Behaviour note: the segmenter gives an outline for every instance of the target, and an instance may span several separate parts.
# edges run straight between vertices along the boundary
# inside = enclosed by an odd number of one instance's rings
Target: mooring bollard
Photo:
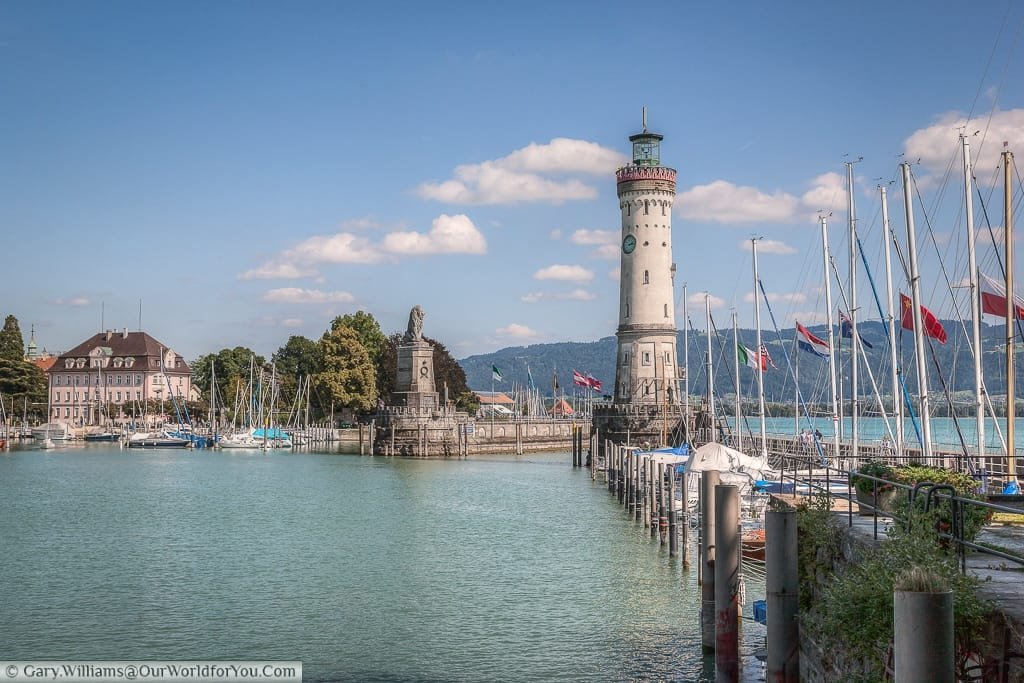
[[[954,636],[953,595],[952,590],[930,591],[912,588],[901,590],[898,577],[894,594],[894,666],[896,683],[915,683],[922,680],[931,683],[952,683],[955,679],[954,657],[955,651]]]
[[[799,648],[797,615],[798,605],[798,558],[797,513],[793,510],[768,510],[766,514],[766,569],[767,647],[766,680],[781,683],[797,683],[799,679]]]
[[[700,615],[702,639],[702,648],[707,652],[715,650],[715,560],[716,556],[715,537],[715,493],[720,477],[718,471],[706,471],[701,473],[700,502],[700,552],[702,599]]]
[[[737,486],[718,484],[715,491],[715,534],[716,558],[714,570],[715,576],[715,649],[716,681],[720,683],[733,683],[738,681],[739,673],[738,631],[739,567],[740,538],[739,527],[739,499]]]
[[[669,501],[668,512],[669,553],[671,557],[675,557],[678,551],[677,522],[675,507],[675,464],[671,462],[668,466],[669,471],[668,488],[668,497]]]

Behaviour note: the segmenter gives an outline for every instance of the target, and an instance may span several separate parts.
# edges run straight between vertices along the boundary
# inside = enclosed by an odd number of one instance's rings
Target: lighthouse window
[[[672,360],[671,353],[670,351],[665,351],[665,357],[664,361],[665,365],[670,365],[672,364]]]
[[[664,304],[664,317],[667,318],[669,317],[668,304]]]
[[[627,202],[626,206],[627,210],[627,216],[631,216],[631,203]]]
[[[643,284],[649,284],[649,271],[645,270],[644,273]]]
[[[649,204],[648,200],[644,200],[644,214],[648,216],[649,210]]]
[[[662,202],[661,207],[662,211],[662,215],[665,216],[666,214],[666,204]]]
[[[650,353],[648,352],[643,352],[642,359],[642,364],[645,365],[649,365],[651,364],[651,360]]]
[[[625,318],[629,318],[629,303],[625,304]]]

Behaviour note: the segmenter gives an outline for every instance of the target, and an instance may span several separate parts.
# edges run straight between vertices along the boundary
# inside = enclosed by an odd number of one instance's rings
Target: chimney
[[[127,327],[124,327],[123,332],[123,336],[122,334],[123,339],[127,339],[128,335],[128,331]]]
[[[110,341],[111,338],[113,333],[112,330],[106,330],[105,335],[105,337],[106,341]]]

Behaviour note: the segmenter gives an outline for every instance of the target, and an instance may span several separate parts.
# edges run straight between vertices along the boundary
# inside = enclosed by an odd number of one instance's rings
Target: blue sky
[[[824,319],[817,211],[827,210],[840,269],[846,274],[844,160],[864,156],[856,166],[858,215],[865,240],[879,238],[877,184],[897,177],[901,152],[911,158],[937,246],[955,277],[963,248],[960,185],[943,177],[958,153],[957,128],[971,114],[972,149],[981,149],[978,176],[991,186],[1003,140],[1024,157],[1024,6],[1014,2],[942,3],[651,3],[632,5],[608,2],[512,3],[0,2],[0,219],[5,245],[0,314],[13,313],[51,352],[65,351],[102,327],[136,329],[141,298],[143,328],[189,358],[239,344],[269,355],[295,333],[317,339],[333,316],[363,309],[377,317],[386,333],[404,329],[410,307],[426,309],[425,333],[446,343],[457,357],[530,343],[594,339],[613,334],[617,322],[618,214],[614,177],[647,106],[650,128],[665,135],[661,162],[680,171],[673,230],[679,309],[684,281],[698,302],[710,291],[720,326],[735,308],[742,325],[752,325],[749,237],[761,235],[760,272],[781,324]],[[932,310],[952,310],[925,245],[922,265]],[[899,183],[889,186],[893,227],[904,225]],[[989,211],[998,229],[1003,211],[997,191]],[[870,261],[880,265],[880,246],[865,246]],[[690,317],[703,328],[702,302]]]

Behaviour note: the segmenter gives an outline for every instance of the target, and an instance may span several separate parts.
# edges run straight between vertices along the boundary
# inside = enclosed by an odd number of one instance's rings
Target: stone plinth
[[[439,408],[438,395],[435,387],[433,363],[433,348],[425,341],[406,341],[397,347],[397,368],[395,390],[392,396],[392,405],[399,407],[434,410]]]

